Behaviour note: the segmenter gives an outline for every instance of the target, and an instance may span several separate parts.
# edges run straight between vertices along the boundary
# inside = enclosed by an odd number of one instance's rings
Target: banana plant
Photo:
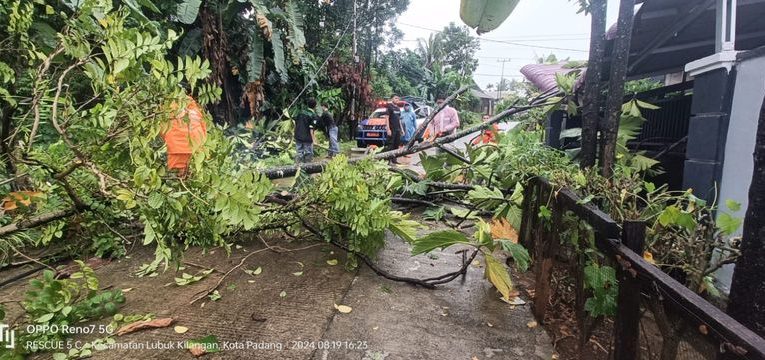
[[[519,2],[519,0],[461,0],[460,12],[461,18],[465,24],[472,28],[476,29],[478,34],[489,32],[499,27],[509,16],[514,10]]]
[[[175,8],[174,20],[185,25],[185,33],[178,51],[183,54],[195,56],[199,52],[211,62],[213,70],[211,81],[219,84],[223,89],[222,103],[214,106],[219,110],[213,112],[223,116],[225,122],[233,125],[240,122],[235,107],[240,106],[240,95],[253,118],[258,118],[266,103],[266,85],[276,89],[285,87],[310,69],[310,55],[305,52],[304,18],[297,0],[181,0]],[[216,39],[216,46],[205,45],[206,39]]]

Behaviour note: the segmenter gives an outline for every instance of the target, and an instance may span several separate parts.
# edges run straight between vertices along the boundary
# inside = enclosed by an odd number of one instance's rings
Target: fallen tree
[[[370,158],[376,160],[389,160],[421,152],[432,148],[439,147],[453,142],[463,137],[489,129],[493,125],[503,121],[507,121],[513,116],[524,112],[534,108],[550,106],[558,103],[549,103],[538,101],[526,106],[512,107],[492,117],[485,122],[457,132],[451,135],[439,138],[434,141],[428,142],[423,142],[410,147],[408,146],[399,149],[379,153],[358,159],[354,159],[349,162],[354,163]],[[327,160],[313,163],[271,168],[260,172],[270,179],[275,179],[295,176],[298,171],[309,174],[320,173],[327,164]]]

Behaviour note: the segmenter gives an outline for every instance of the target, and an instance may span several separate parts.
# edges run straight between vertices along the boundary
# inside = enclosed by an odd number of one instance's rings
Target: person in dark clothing
[[[317,103],[315,99],[309,98],[306,102],[306,109],[299,113],[295,119],[295,138],[297,150],[296,161],[297,163],[306,162],[311,162],[313,158],[313,145],[315,137],[315,130],[318,126],[318,118],[315,112],[315,110]]]
[[[323,111],[321,117],[321,122],[322,126],[326,129],[325,131],[329,140],[329,157],[331,158],[337,155],[340,151],[338,139],[339,131],[338,127],[334,119],[332,114],[329,110],[327,104],[322,104]]]
[[[398,105],[399,101],[399,97],[394,95],[390,102],[386,105],[388,118],[387,130],[389,149],[387,150],[395,150],[399,148],[401,144],[401,139],[404,132],[400,119],[401,117],[401,111]],[[395,159],[390,162],[396,164],[399,162]]]

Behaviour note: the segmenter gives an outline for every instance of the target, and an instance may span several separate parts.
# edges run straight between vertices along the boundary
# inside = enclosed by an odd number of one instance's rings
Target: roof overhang
[[[716,54],[716,40],[717,0],[645,0],[637,11],[633,30],[628,75],[631,79],[682,71],[688,63]],[[735,50],[749,50],[765,45],[765,0],[737,0]],[[607,43],[607,54],[613,45],[613,39]],[[608,35],[613,35],[615,29],[611,28]]]

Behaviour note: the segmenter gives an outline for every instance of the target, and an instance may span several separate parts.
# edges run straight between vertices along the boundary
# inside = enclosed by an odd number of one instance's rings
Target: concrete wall
[[[736,77],[732,107],[725,148],[722,176],[718,203],[721,211],[732,213],[725,205],[725,201],[730,199],[742,204],[742,210],[731,215],[743,218],[747,207],[749,190],[753,169],[753,153],[760,109],[765,97],[765,53],[759,53],[755,50],[750,54],[743,55],[736,67]],[[718,284],[724,292],[728,292],[734,266],[728,266],[718,273]]]

